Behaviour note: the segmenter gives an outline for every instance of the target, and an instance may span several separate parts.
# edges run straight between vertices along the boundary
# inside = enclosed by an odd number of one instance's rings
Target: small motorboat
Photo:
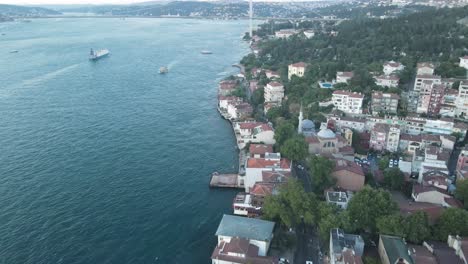
[[[169,72],[169,71],[167,67],[160,67],[159,72],[161,74],[165,74]]]
[[[16,50],[12,50],[12,51],[9,52],[11,53],[18,53],[20,51]]]
[[[206,55],[211,54],[214,52],[206,50],[203,50],[202,49],[201,54]]]

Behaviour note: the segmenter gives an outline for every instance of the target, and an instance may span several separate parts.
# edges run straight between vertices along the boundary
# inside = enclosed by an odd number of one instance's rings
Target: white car
[[[311,261],[306,261],[306,264],[313,264],[313,262]]]

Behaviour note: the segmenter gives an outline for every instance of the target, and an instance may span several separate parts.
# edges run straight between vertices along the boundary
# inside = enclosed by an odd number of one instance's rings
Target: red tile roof
[[[452,207],[459,208],[463,208],[463,204],[458,200],[452,197],[445,197],[444,200],[446,203]]]
[[[288,180],[291,176],[291,172],[286,172],[268,171],[262,171],[262,181],[266,183],[268,182],[273,183],[284,182]]]
[[[417,142],[421,142],[421,135],[417,135],[405,134],[405,133],[400,135],[400,140],[412,141]]]
[[[337,77],[339,76],[343,77],[347,77],[351,78],[355,75],[354,74],[353,72],[337,72]]]
[[[435,69],[433,68],[435,68],[433,64],[429,62],[422,62],[417,64],[417,68],[427,67]]]
[[[342,90],[337,90],[332,93],[335,95],[346,95],[350,97],[359,98],[364,98],[364,95],[363,95],[359,93],[353,92]]]
[[[304,68],[307,67],[307,64],[303,62],[299,62],[297,63],[292,64],[289,66],[296,67],[300,67]]]
[[[239,123],[240,130],[241,129],[247,129],[251,130],[265,123],[257,122],[242,122],[244,123]]]
[[[250,191],[250,194],[263,197],[267,196],[272,195],[275,185],[274,183],[270,183],[256,182]]]
[[[262,158],[249,158],[247,161],[247,168],[267,168],[278,167],[282,169],[290,169],[291,167],[291,163],[288,159],[282,158],[279,160],[269,160]]]
[[[281,83],[274,81],[267,84],[268,85],[274,87],[282,87],[283,85]]]
[[[401,79],[397,76],[395,75],[381,75],[376,77],[375,78],[375,79],[380,80],[389,80],[398,81]]]
[[[256,154],[263,155],[268,152],[268,153],[272,153],[273,151],[273,145],[261,144],[251,144],[249,148],[249,153],[252,155]]]
[[[396,68],[400,67],[402,64],[398,62],[392,61],[390,61],[385,63],[384,62],[384,66],[390,66]]]
[[[351,172],[359,175],[364,176],[364,171],[363,173],[362,167],[353,162],[342,159],[336,159],[335,162],[335,166],[333,170],[333,172],[335,172],[343,170]]]

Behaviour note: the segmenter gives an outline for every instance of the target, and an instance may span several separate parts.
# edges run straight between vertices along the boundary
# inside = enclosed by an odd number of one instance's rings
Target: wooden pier
[[[221,188],[243,188],[243,186],[239,186],[238,183],[238,174],[220,174],[216,172],[212,174],[211,179],[209,185],[212,188],[216,187]]]

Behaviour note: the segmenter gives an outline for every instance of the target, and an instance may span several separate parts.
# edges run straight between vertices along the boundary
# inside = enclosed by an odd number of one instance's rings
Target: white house
[[[425,83],[429,83],[430,82],[435,85],[441,84],[442,83],[441,76],[434,75],[430,75],[418,74],[416,77],[413,90],[418,92],[421,91],[422,88]]]
[[[460,61],[459,66],[468,70],[468,56],[463,56],[465,57],[460,57]]]
[[[238,122],[233,125],[239,149],[241,149],[248,143],[258,143],[271,144],[275,144],[274,131],[271,125],[266,123],[256,122]]]
[[[344,233],[342,229],[334,228],[330,230],[329,255],[329,264],[352,264],[363,263],[362,258],[364,251],[364,246],[365,246],[363,238],[359,235],[349,234]]]
[[[336,80],[335,83],[346,83],[351,79],[352,79],[354,75],[353,72],[337,72],[336,76]]]
[[[281,157],[280,153],[266,153],[264,158],[247,158],[245,165],[245,172],[244,181],[245,191],[249,192],[252,187],[258,182],[262,182],[262,172],[265,171],[290,172],[291,172],[292,163],[287,159]]]
[[[332,98],[333,103],[337,109],[346,113],[357,114],[361,114],[362,112],[362,106],[364,98],[364,95],[360,94],[361,93],[351,92],[342,90],[338,90],[334,92],[333,91]]]
[[[433,75],[434,73],[435,68],[434,64],[433,64],[429,62],[422,62],[417,64],[417,75]]]
[[[296,63],[288,65],[288,79],[290,80],[293,75],[295,75],[299,77],[303,77],[304,76],[307,65],[307,64],[303,62],[299,62],[297,63]]]
[[[239,103],[243,102],[243,99],[239,97],[233,96],[219,96],[218,99],[218,104],[219,108],[227,111],[228,105],[231,103]]]
[[[398,62],[392,61],[390,61],[383,64],[383,71],[385,75],[390,75],[397,72],[402,70],[405,68],[404,65]]]
[[[266,257],[273,237],[274,222],[251,218],[228,215],[224,214],[216,232],[218,239],[218,243],[211,256],[212,264],[226,264],[249,263],[267,263],[278,264],[278,258]]]
[[[304,33],[305,37],[309,39],[314,37],[315,36],[315,32],[312,30],[305,30],[304,32],[303,30],[303,35]]]
[[[386,87],[398,87],[399,81],[400,80],[398,76],[394,75],[382,75],[375,77],[375,84],[379,86]]]
[[[341,208],[342,209],[346,209],[349,201],[351,200],[352,196],[352,192],[348,191],[349,192],[335,191],[327,191],[326,194],[326,199],[327,203],[334,204]]]
[[[275,37],[278,38],[288,38],[298,33],[296,32],[298,31],[291,29],[283,29],[275,32]]]
[[[284,95],[284,87],[281,83],[274,81],[269,83],[268,83],[264,89],[264,96],[265,102],[276,102],[281,103],[283,99]]]

